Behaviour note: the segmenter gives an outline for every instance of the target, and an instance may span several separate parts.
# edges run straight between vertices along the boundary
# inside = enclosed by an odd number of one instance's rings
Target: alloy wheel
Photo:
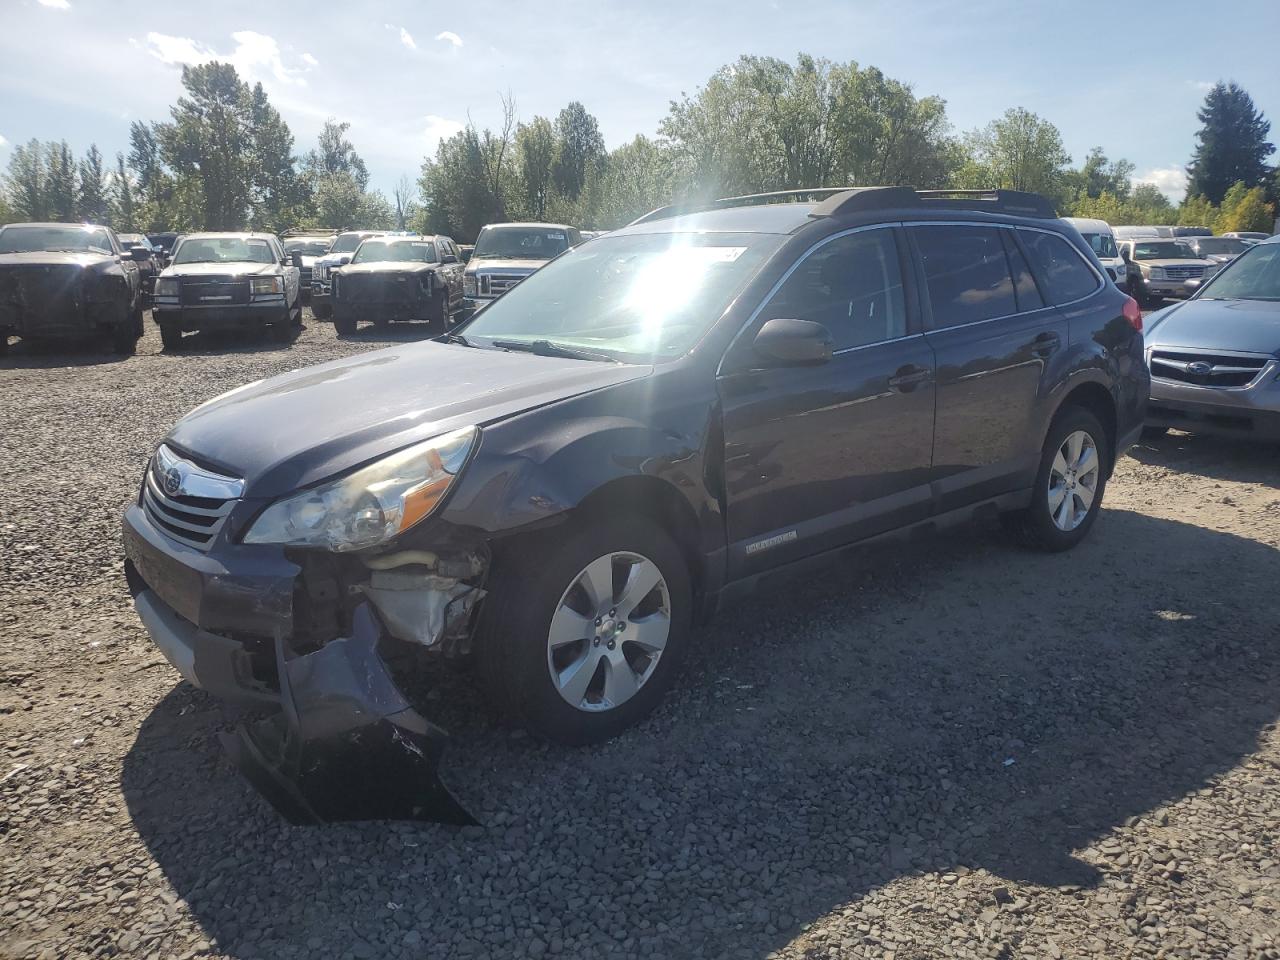
[[[547,663],[552,682],[562,698],[576,709],[591,712],[610,711],[631,699],[652,676],[668,640],[671,628],[670,592],[657,564],[638,553],[617,551],[598,558],[581,571],[563,593],[551,621],[547,644]]]
[[[1048,507],[1055,526],[1063,532],[1070,532],[1080,526],[1088,515],[1096,496],[1101,466],[1096,444],[1092,436],[1084,430],[1077,430],[1067,436],[1056,453],[1051,466],[1048,482]]]

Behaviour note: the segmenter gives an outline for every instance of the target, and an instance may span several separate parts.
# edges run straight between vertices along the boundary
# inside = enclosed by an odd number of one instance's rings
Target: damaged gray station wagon
[[[383,658],[390,651],[475,657],[492,702],[541,736],[579,745],[615,735],[654,710],[706,616],[762,579],[881,536],[998,513],[1029,542],[1052,551],[1074,547],[1094,524],[1115,459],[1140,435],[1149,387],[1138,305],[1110,284],[1091,250],[1042,197],[1022,193],[926,193],[896,186],[724,199],[694,210],[667,208],[562,255],[440,340],[361,354],[244,386],[197,408],[177,424],[154,455],[124,524],[127,574],[139,614],[156,643],[185,678],[215,695],[266,704],[271,715],[227,740],[249,778],[292,820],[411,816],[466,820],[433,775],[443,734],[411,706]]]

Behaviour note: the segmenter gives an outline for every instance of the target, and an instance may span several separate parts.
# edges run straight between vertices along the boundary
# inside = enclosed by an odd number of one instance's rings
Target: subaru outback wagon
[[[200,406],[177,424],[156,452],[123,523],[128,575],[140,615],[158,646],[189,681],[218,695],[280,705],[284,720],[241,736],[241,762],[307,775],[297,756],[335,735],[381,725],[390,739],[439,733],[409,706],[381,654],[474,655],[493,704],[546,738],[581,744],[609,738],[654,710],[708,614],[764,577],[887,534],[999,513],[1036,547],[1060,551],[1080,543],[1095,522],[1114,461],[1140,435],[1149,388],[1138,305],[1109,282],[1092,251],[1040,196],[1005,192],[971,194],[866,188],[723,200],[696,210],[665,209],[562,255],[437,342],[400,345],[254,382]]]

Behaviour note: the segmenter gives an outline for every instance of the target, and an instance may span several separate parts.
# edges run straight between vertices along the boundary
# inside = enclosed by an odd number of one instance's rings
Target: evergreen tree
[[[89,223],[104,224],[110,220],[109,185],[101,151],[92,143],[79,165],[79,185],[77,203],[77,214],[79,219]]]
[[[557,190],[565,197],[576,200],[581,193],[590,171],[597,168],[605,154],[605,145],[596,120],[580,102],[573,101],[558,113],[555,123],[556,156],[552,168],[552,176]]]
[[[137,201],[130,171],[126,168],[124,154],[117,152],[117,165],[111,184],[112,225],[116,230],[126,232],[135,232],[139,231]]]
[[[1202,125],[1191,163],[1188,167],[1188,196],[1203,195],[1215,204],[1221,204],[1230,188],[1239,181],[1247,187],[1266,185],[1273,173],[1265,162],[1276,149],[1267,139],[1271,125],[1256,108],[1249,94],[1236,84],[1219,82],[1209,92],[1197,115]]]
[[[50,211],[46,148],[37,139],[31,139],[27,144],[15,146],[8,164],[7,183],[7,199],[12,209],[11,217],[16,220],[41,222],[50,219]]]
[[[57,143],[50,142],[47,146],[48,215],[58,222],[75,222],[78,202],[77,166],[69,146],[65,140]]]

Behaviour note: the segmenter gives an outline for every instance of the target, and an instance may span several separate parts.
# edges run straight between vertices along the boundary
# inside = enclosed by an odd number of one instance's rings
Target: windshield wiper
[[[617,358],[604,353],[581,349],[542,339],[529,341],[496,339],[491,341],[493,346],[506,350],[527,352],[542,356],[576,359],[599,362],[622,363]]]
[[[467,347],[478,348],[478,345],[471,343],[466,337],[461,334],[455,333],[447,333],[441,338],[442,342],[458,344]]]

